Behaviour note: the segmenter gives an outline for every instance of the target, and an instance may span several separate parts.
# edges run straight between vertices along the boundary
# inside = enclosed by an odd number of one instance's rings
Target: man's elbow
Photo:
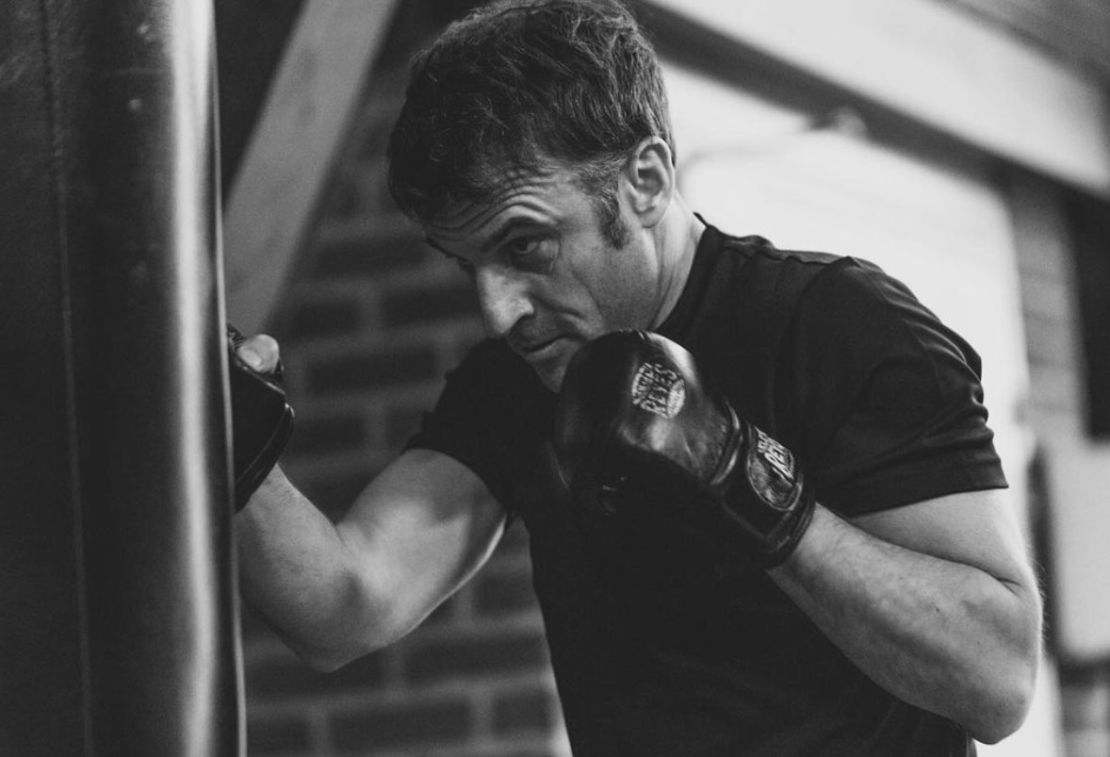
[[[995,744],[1017,731],[1024,721],[1031,707],[1035,691],[1038,659],[1013,665],[1009,675],[997,677],[991,689],[983,692],[977,697],[978,701],[971,703],[965,725],[970,735],[976,740],[985,744]]]
[[[284,637],[285,643],[305,665],[318,672],[327,673],[333,672],[385,645],[375,645],[367,638],[350,634],[333,634],[296,638]]]
[[[1000,656],[987,654],[978,657],[981,667],[977,676],[979,691],[969,699],[964,725],[974,739],[985,744],[995,744],[1017,731],[1027,716],[1033,702],[1042,654],[1043,635],[1041,595],[1034,585],[1014,590],[1020,610],[1008,624],[1009,633],[995,647]]]
[[[325,673],[331,673],[380,648],[382,646],[373,647],[369,646],[359,647],[328,648],[318,647],[309,648],[290,645],[293,650],[300,660],[315,671]]]
[[[974,716],[968,727],[969,734],[977,741],[986,744],[996,744],[1017,731],[1024,721],[1032,702],[1032,692],[1017,692],[1005,701],[1000,700],[990,705],[984,705]]]
[[[412,625],[398,610],[397,603],[386,601],[381,593],[370,590],[370,586],[355,578],[349,582],[342,602],[338,602],[324,617],[320,617],[307,629],[302,628],[299,635],[283,635],[283,640],[306,665],[320,672],[332,672],[388,645],[405,635]]]
[[[333,672],[367,655],[386,647],[402,634],[390,633],[379,624],[364,625],[356,632],[337,637],[307,641],[284,640],[303,663],[314,670],[325,673]]]

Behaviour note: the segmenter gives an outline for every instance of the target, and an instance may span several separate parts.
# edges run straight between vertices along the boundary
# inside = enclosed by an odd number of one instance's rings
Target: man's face
[[[456,261],[475,283],[485,326],[490,337],[506,339],[510,347],[530,365],[549,389],[558,391],[569,359],[585,342],[618,328],[649,328],[659,295],[659,263],[644,231],[635,227],[635,217],[622,208],[622,216],[631,226],[627,244],[616,248],[600,230],[596,208],[569,170],[553,169],[537,173],[507,175],[499,193],[488,204],[456,206],[425,227],[429,244]]]

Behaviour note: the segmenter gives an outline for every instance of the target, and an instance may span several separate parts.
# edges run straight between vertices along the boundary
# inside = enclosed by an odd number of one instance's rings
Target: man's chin
[[[580,345],[569,338],[563,337],[554,341],[544,349],[533,353],[526,353],[521,356],[529,365],[546,388],[557,393],[561,387],[568,363]]]
[[[531,364],[530,366],[545,388],[555,393],[559,393],[566,370],[566,362],[559,361],[558,363],[542,364]]]

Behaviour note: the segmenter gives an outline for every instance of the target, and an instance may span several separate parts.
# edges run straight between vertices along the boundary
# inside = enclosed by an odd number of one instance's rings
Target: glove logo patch
[[[755,435],[754,443],[749,449],[746,465],[747,479],[752,491],[767,505],[780,512],[790,512],[798,502],[802,489],[796,473],[794,457],[789,450],[757,428],[751,427]]]
[[[632,379],[631,396],[633,406],[668,419],[677,415],[684,405],[686,396],[685,383],[680,374],[664,364],[652,361],[648,361],[641,365]]]
[[[776,473],[785,481],[792,484],[795,479],[793,454],[782,445],[757,428],[757,452]]]

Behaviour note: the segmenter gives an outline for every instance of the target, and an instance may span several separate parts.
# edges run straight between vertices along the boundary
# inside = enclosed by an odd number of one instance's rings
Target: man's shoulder
[[[810,289],[810,284],[821,283],[812,290],[830,293],[835,298],[887,300],[893,295],[913,297],[905,284],[871,261],[856,255],[777,246],[765,237],[758,235],[734,236],[721,234],[720,249],[740,262],[737,271],[750,289],[769,291],[798,300]]]
[[[760,309],[772,304],[778,307],[797,304],[811,285],[819,279],[839,279],[842,272],[852,276],[852,270],[869,264],[851,256],[818,250],[778,246],[764,236],[756,235],[735,236],[721,233],[718,260],[733,271],[735,283],[747,293],[750,305]]]
[[[773,266],[786,264],[795,269],[811,269],[810,274],[815,274],[827,267],[848,264],[854,259],[846,255],[817,250],[778,246],[766,237],[755,234],[737,236],[721,234],[721,248],[748,260]]]

